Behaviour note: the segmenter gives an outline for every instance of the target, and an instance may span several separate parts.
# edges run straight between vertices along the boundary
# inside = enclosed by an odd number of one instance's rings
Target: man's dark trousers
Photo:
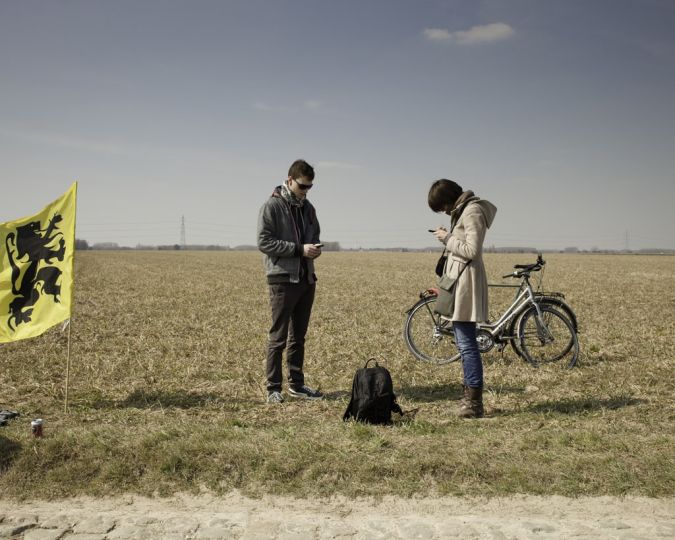
[[[269,285],[270,298],[272,311],[272,324],[269,334],[269,340],[266,364],[267,388],[268,392],[281,391],[282,387],[282,361],[283,351],[287,346],[287,361],[289,368],[289,384],[295,388],[304,386],[304,378],[303,369],[305,336],[307,331],[316,289],[315,283],[309,284],[305,279],[298,283],[278,283]]]

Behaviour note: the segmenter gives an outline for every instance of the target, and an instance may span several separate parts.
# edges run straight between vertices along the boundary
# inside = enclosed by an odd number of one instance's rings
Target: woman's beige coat
[[[474,196],[469,198],[458,208],[454,210],[451,215],[461,212],[459,219],[446,240],[446,246],[449,252],[448,260],[445,271],[451,277],[456,278],[467,262],[472,261],[469,265],[461,274],[456,287],[454,312],[451,318],[454,321],[467,321],[482,322],[488,320],[488,289],[487,278],[482,257],[483,243],[487,230],[493,222],[497,209],[492,203]]]

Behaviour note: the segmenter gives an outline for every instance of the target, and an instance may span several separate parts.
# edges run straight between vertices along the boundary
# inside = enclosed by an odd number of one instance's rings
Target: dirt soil
[[[526,496],[487,499],[445,498],[406,499],[386,497],[381,500],[332,498],[306,500],[273,496],[255,499],[233,493],[222,497],[206,494],[193,496],[184,494],[168,498],[149,498],[132,496],[98,499],[83,497],[59,501],[0,501],[0,538],[49,539],[179,538],[288,539],[355,539],[359,538],[406,539],[482,538],[503,539],[537,538],[638,539],[675,538],[675,499],[588,497],[575,498]]]

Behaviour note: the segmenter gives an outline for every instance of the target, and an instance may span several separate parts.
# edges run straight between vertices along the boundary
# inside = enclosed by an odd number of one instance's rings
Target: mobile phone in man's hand
[[[324,244],[322,243],[318,244],[314,244],[314,247],[319,248],[323,248],[324,246]]]

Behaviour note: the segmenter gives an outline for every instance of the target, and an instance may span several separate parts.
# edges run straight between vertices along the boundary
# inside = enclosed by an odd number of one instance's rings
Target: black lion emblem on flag
[[[55,214],[45,231],[38,220],[16,228],[16,232],[11,232],[6,236],[5,241],[8,257],[12,270],[11,282],[14,298],[9,306],[8,326],[13,332],[19,324],[30,322],[34,307],[42,295],[52,295],[54,303],[60,303],[61,286],[57,283],[62,273],[58,267],[53,265],[52,260],[63,261],[65,253],[65,240],[57,225],[64,218],[59,214]]]

